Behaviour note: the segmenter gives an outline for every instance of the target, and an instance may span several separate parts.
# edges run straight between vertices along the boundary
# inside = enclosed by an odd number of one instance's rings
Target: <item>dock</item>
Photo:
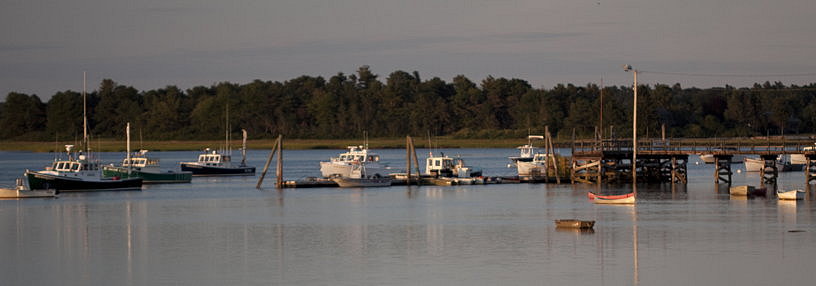
[[[687,183],[687,166],[690,155],[711,155],[714,159],[715,170],[713,174],[714,183],[731,184],[733,172],[731,164],[734,155],[756,155],[764,161],[764,166],[760,171],[761,183],[775,183],[778,177],[778,171],[774,160],[780,155],[802,154],[806,159],[805,173],[807,183],[816,180],[816,149],[811,141],[788,141],[782,140],[751,144],[736,140],[702,144],[693,140],[680,140],[650,139],[637,141],[637,160],[633,162],[634,149],[631,139],[610,139],[596,140],[575,140],[572,144],[572,160],[570,176],[573,183],[582,183],[599,184],[603,182],[630,182],[635,179],[640,182],[652,182]]]

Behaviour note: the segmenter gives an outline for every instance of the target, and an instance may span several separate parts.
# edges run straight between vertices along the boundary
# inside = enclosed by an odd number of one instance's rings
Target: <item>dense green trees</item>
[[[568,138],[574,128],[580,137],[591,137],[600,121],[600,96],[603,91],[603,136],[627,136],[631,131],[632,92],[630,87],[586,85],[559,84],[550,89],[534,88],[525,80],[488,77],[477,83],[461,75],[447,82],[439,78],[421,79],[418,72],[395,71],[384,77],[377,75],[366,65],[350,75],[339,73],[329,78],[303,76],[282,82],[256,80],[245,85],[225,82],[182,90],[174,86],[145,91],[121,85],[110,79],[103,80],[97,90],[88,93],[89,123],[92,135],[121,139],[125,123],[129,122],[147,139],[218,139],[224,137],[226,109],[229,105],[230,132],[237,138],[241,128],[247,129],[253,138],[270,138],[278,134],[293,138],[360,138],[365,130],[373,137],[435,134],[485,138],[525,136],[528,130],[539,134],[546,124],[559,137]],[[639,86],[639,131],[645,136],[659,137],[661,125],[667,126],[667,135],[674,137],[715,137],[816,133],[816,84],[793,86],[767,82],[748,88],[683,88],[678,85]],[[56,92],[45,104],[37,96],[10,92],[0,106],[0,140],[63,140],[80,137],[82,133],[82,96],[77,91]]]

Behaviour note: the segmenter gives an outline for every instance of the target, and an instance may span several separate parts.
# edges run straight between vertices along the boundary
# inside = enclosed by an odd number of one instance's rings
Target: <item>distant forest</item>
[[[611,130],[622,137],[631,134],[632,86],[609,86],[560,84],[550,89],[532,87],[526,80],[488,77],[477,83],[461,75],[447,82],[439,78],[421,79],[418,72],[394,71],[383,79],[364,66],[351,75],[339,73],[329,78],[303,76],[283,82],[256,80],[245,85],[226,82],[182,90],[174,86],[144,91],[121,85],[110,79],[103,80],[97,89],[87,93],[90,132],[96,138],[124,138],[126,121],[147,140],[223,139],[228,105],[231,132],[236,139],[242,128],[247,130],[251,139],[270,138],[282,134],[289,138],[342,139],[362,138],[364,131],[371,137],[424,136],[428,134],[461,138],[522,138],[530,132],[540,135],[545,125],[560,138],[570,138],[573,128],[581,138],[592,137],[600,122],[601,94],[603,90],[603,129],[607,138]],[[658,137],[664,123],[669,137],[726,137],[812,133],[816,132],[816,84],[786,86],[779,82],[765,82],[751,87],[683,88],[679,85],[640,85],[638,91],[638,129],[642,136]],[[11,92],[0,105],[0,140],[72,140],[82,136],[82,92],[69,90],[56,93],[45,104],[38,96]]]

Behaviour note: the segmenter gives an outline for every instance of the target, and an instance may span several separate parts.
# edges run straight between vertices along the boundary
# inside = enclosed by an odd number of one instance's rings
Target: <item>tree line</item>
[[[448,82],[436,77],[422,81],[418,72],[395,71],[382,79],[365,65],[352,74],[339,73],[329,78],[304,76],[282,82],[257,80],[244,84],[225,82],[182,90],[175,86],[143,91],[106,79],[87,95],[88,118],[91,135],[104,138],[123,138],[126,121],[147,140],[223,139],[228,111],[230,133],[237,134],[245,128],[252,138],[271,138],[281,133],[289,138],[344,139],[361,138],[364,131],[372,137],[395,137],[409,135],[447,135],[460,138],[519,138],[531,133],[541,133],[545,125],[560,138],[568,138],[574,129],[579,137],[591,137],[601,123],[606,136],[631,134],[632,90],[630,86],[611,86],[559,84],[551,88],[534,88],[526,80],[488,77],[477,83],[461,75]],[[729,86],[703,89],[660,84],[638,86],[638,131],[645,136],[659,136],[663,124],[669,137],[724,137],[816,133],[816,84],[800,86],[766,82],[751,87],[737,88]],[[46,103],[36,96],[11,91],[0,105],[0,140],[72,140],[82,136],[83,102],[81,91],[68,90],[55,93]]]

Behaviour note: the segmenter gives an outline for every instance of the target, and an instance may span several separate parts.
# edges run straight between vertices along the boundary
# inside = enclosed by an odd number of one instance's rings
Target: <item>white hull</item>
[[[779,200],[803,200],[805,196],[805,191],[801,190],[789,190],[791,191],[777,192],[777,196]]]
[[[351,177],[351,173],[353,168],[351,164],[340,163],[330,162],[320,162],[320,170],[323,177],[331,177],[335,176],[346,177]],[[382,164],[370,162],[365,164],[366,174],[373,176],[378,175],[382,177],[386,177],[390,169],[381,165]]]
[[[699,155],[700,159],[706,164],[713,164],[715,163],[714,156],[711,154],[701,154],[703,155]],[[746,156],[742,155],[733,155],[731,162],[733,164],[737,164],[742,163]]]
[[[598,197],[597,197],[592,201],[596,204],[634,204],[636,201],[635,196],[630,196],[630,197],[618,199],[606,199]]]
[[[338,178],[333,178],[331,179],[341,187],[386,187],[391,185],[391,178],[351,178],[342,177]]]
[[[764,160],[760,159],[748,158],[744,159],[745,164],[745,168],[746,172],[760,172],[764,165]],[[775,164],[779,172],[788,171],[791,167],[782,163],[776,160]]]
[[[0,188],[0,198],[25,198],[48,197],[52,197],[56,196],[56,192],[54,189],[40,190],[27,190]]]
[[[544,162],[536,162],[534,161],[530,162],[526,162],[518,161],[516,162],[518,174],[520,176],[524,176],[541,175],[545,174],[545,166]]]
[[[807,159],[804,154],[790,154],[791,164],[796,165],[804,165],[807,163]]]

